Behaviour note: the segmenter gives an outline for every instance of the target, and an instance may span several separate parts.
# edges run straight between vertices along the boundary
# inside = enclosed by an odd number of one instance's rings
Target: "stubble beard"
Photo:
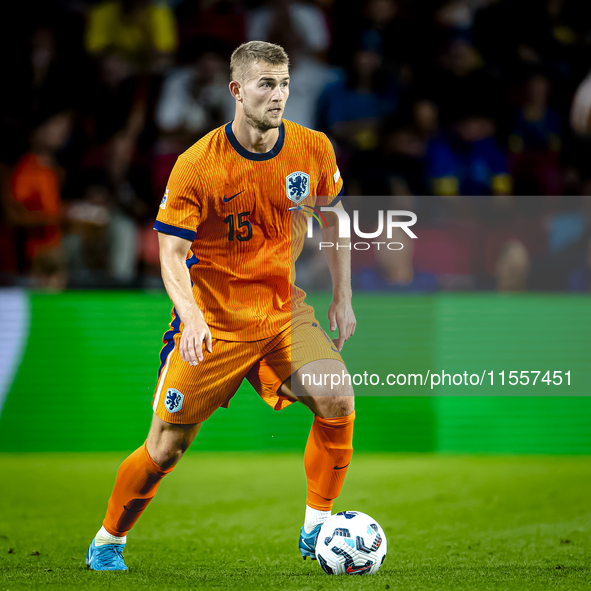
[[[270,120],[265,117],[265,115],[258,117],[254,110],[251,110],[250,107],[244,104],[243,109],[245,119],[249,125],[263,133],[281,126],[282,121],[282,117],[279,117],[278,120]]]

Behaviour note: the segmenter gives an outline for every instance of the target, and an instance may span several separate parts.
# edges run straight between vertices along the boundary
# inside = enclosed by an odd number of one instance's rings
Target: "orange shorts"
[[[263,340],[238,342],[212,339],[212,354],[204,352],[204,360],[194,367],[181,360],[179,346],[183,325],[173,308],[173,319],[163,340],[165,344],[160,354],[161,365],[152,407],[157,416],[165,422],[177,424],[190,424],[205,421],[219,407],[227,407],[245,377],[265,402],[278,411],[295,401],[277,393],[285,379],[309,362],[321,359],[334,359],[342,362],[342,358],[331,339],[311,314],[295,318],[290,326],[275,336]]]

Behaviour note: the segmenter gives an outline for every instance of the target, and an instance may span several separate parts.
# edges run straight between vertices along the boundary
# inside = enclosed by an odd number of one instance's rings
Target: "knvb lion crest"
[[[169,413],[174,413],[180,411],[182,408],[184,397],[184,395],[177,390],[173,388],[169,388],[166,393],[165,401],[164,404]]]
[[[286,193],[288,198],[297,204],[304,200],[310,193],[310,178],[309,174],[299,171],[297,171],[290,174],[286,177]]]

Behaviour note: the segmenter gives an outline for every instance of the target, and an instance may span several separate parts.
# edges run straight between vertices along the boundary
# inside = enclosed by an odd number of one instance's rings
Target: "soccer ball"
[[[375,574],[379,569],[385,558],[387,551],[387,542],[386,537],[380,525],[371,517],[363,513],[355,511],[343,511],[329,517],[320,530],[316,544],[316,556],[321,567],[328,575],[339,574],[358,575]]]

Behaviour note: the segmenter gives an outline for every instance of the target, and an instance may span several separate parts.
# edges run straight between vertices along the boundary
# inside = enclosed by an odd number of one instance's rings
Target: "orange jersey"
[[[301,252],[307,228],[307,213],[297,206],[320,206],[335,203],[343,185],[332,146],[324,134],[284,120],[279,130],[279,137],[272,150],[263,154],[249,152],[240,145],[233,133],[230,123],[209,133],[179,157],[172,171],[154,228],[161,232],[181,237],[192,242],[187,260],[196,302],[202,311],[214,337],[221,340],[256,341],[276,334],[290,323],[292,316],[310,310],[304,303],[305,293],[295,286],[295,261]]]

